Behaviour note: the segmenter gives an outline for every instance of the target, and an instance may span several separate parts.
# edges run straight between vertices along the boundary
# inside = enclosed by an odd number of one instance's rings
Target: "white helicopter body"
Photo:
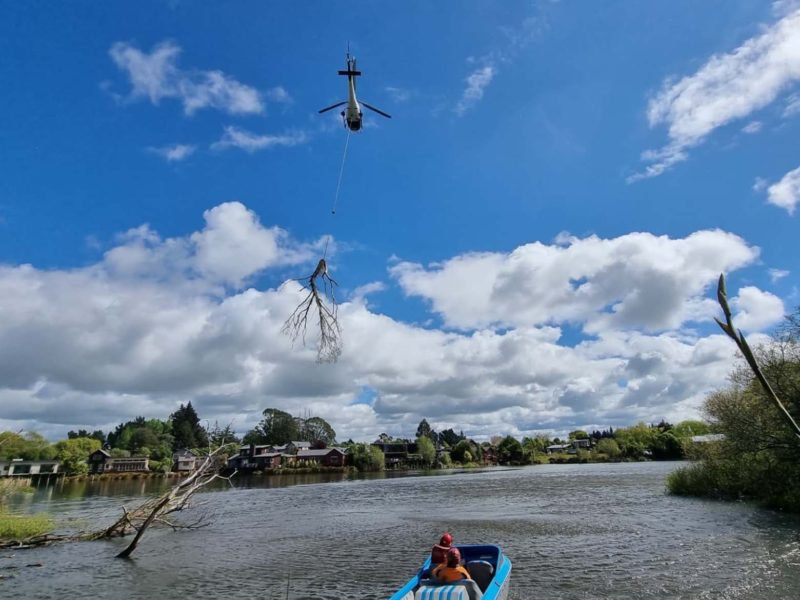
[[[359,131],[362,127],[363,114],[361,108],[362,105],[368,109],[387,118],[391,118],[390,115],[362,101],[360,104],[357,99],[356,92],[355,77],[360,76],[362,73],[356,69],[356,59],[350,56],[349,51],[346,60],[347,69],[343,71],[338,71],[338,75],[346,75],[348,78],[348,99],[320,110],[320,114],[341,106],[346,106],[341,113],[343,120],[344,126],[353,131]]]

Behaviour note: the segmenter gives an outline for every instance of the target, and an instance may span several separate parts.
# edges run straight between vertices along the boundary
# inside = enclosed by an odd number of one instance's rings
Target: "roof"
[[[314,450],[302,450],[298,451],[297,456],[298,458],[313,457],[320,457],[328,455],[331,452],[338,452],[342,454],[346,454],[341,448],[335,447],[331,447],[329,448]]]
[[[310,448],[311,444],[310,442],[304,441],[291,441],[290,443],[299,448]]]

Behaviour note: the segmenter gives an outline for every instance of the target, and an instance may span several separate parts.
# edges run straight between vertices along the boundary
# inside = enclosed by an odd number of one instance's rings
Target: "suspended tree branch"
[[[728,304],[726,287],[724,274],[720,274],[718,283],[717,298],[725,317],[725,323],[715,317],[715,321],[722,329],[737,345],[758,380],[768,396],[776,406],[789,426],[800,440],[800,427],[778,397],[760,368],[742,332],[734,327],[732,314]]]
[[[285,322],[281,331],[289,337],[294,344],[299,338],[305,346],[309,317],[317,319],[317,327],[319,331],[319,339],[317,349],[317,362],[337,362],[342,350],[341,337],[341,331],[338,321],[338,307],[334,293],[334,287],[338,285],[336,281],[329,276],[325,258],[319,260],[315,270],[309,277],[298,279],[308,293]]]

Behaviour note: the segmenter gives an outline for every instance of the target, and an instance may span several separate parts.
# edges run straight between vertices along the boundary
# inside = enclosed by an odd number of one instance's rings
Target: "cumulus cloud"
[[[680,240],[644,233],[634,233],[611,239],[601,239],[595,236],[580,239],[561,235],[555,245],[546,245],[538,242],[521,246],[509,253],[474,253],[462,255],[428,267],[408,262],[398,262],[389,269],[406,294],[425,298],[448,326],[466,329],[499,326],[519,327],[567,321],[583,323],[586,331],[595,332],[620,328],[642,328],[654,331],[676,328],[686,321],[707,320],[714,309],[712,302],[702,296],[718,275],[754,262],[759,251],[734,234],[713,230],[696,232]]]
[[[211,145],[211,149],[222,150],[234,147],[239,148],[249,153],[268,148],[279,146],[294,146],[302,144],[307,141],[307,137],[305,133],[301,132],[294,132],[282,135],[260,134],[256,134],[235,126],[225,126],[222,138]]]
[[[132,45],[124,42],[117,42],[111,48],[109,53],[116,66],[128,74],[132,88],[129,98],[133,100],[145,98],[155,105],[165,98],[177,99],[182,102],[185,114],[191,115],[199,109],[214,108],[230,114],[249,114],[264,112],[264,102],[258,90],[242,83],[218,70],[205,71],[197,70],[186,71],[179,68],[176,64],[182,48],[171,42],[167,41],[155,46],[150,53],[144,52]]]
[[[695,73],[677,80],[668,79],[658,94],[649,101],[647,114],[650,126],[665,125],[668,129],[668,142],[662,149],[645,151],[642,156],[643,160],[650,163],[643,171],[628,178],[629,182],[658,175],[688,157],[688,150],[702,143],[714,130],[735,120],[743,118],[771,103],[793,83],[800,79],[800,10],[794,10],[766,28],[761,34],[746,41],[732,52],[713,56]]]
[[[782,300],[776,296],[752,286],[747,286],[740,289],[737,297],[733,299],[732,304],[736,310],[735,321],[737,327],[747,331],[761,331],[783,320],[785,310]]]
[[[411,437],[423,416],[437,429],[455,427],[479,438],[498,434],[529,435],[542,430],[564,431],[591,424],[620,426],[636,422],[693,417],[705,393],[724,382],[736,347],[720,333],[704,336],[678,329],[656,333],[624,327],[603,329],[574,346],[561,343],[561,325],[531,322],[565,320],[564,313],[591,322],[602,300],[642,292],[644,273],[679,279],[698,290],[713,279],[701,269],[720,270],[719,253],[733,256],[722,261],[728,271],[752,261],[757,251],[729,233],[703,231],[678,241],[638,233],[610,240],[572,238],[567,246],[528,245],[508,254],[459,256],[437,267],[468,305],[475,293],[490,297],[495,288],[471,277],[488,268],[500,298],[511,276],[531,278],[520,297],[533,304],[554,302],[541,296],[551,281],[558,288],[557,270],[569,271],[569,288],[592,301],[566,299],[574,306],[550,319],[516,315],[519,325],[508,329],[479,328],[465,333],[413,325],[370,310],[363,296],[383,289],[381,282],[365,283],[339,308],[345,346],[339,364],[317,365],[313,348],[292,347],[279,328],[303,294],[296,281],[261,290],[246,286],[256,275],[319,256],[309,249],[320,242],[297,242],[279,227],[262,225],[257,215],[239,203],[225,203],[204,212],[205,226],[180,237],[164,238],[146,224],[122,233],[97,263],[74,269],[39,269],[31,265],[0,265],[0,402],[4,408],[0,428],[39,430],[55,437],[78,427],[107,428],[138,415],[163,418],[190,399],[203,419],[231,422],[241,432],[255,425],[266,406],[322,416],[332,424],[341,439],[371,440],[381,431]],[[775,305],[768,294],[746,287],[736,298],[737,315],[746,321]],[[449,313],[471,323],[476,321],[480,303],[463,310],[448,304]],[[690,308],[675,309],[677,314],[691,314],[701,300],[685,292]],[[625,263],[637,263],[628,270],[609,276]],[[658,257],[658,273],[653,273],[654,252]],[[596,309],[578,315],[580,305]],[[627,291],[600,293],[615,286]],[[363,390],[372,391],[365,404]]]
[[[168,162],[179,162],[191,156],[196,151],[196,146],[188,144],[176,144],[169,146],[148,148],[149,151],[160,156]]]
[[[781,180],[771,185],[765,180],[761,178],[757,179],[753,187],[755,191],[760,192],[766,190],[767,194],[767,200],[769,203],[784,209],[792,216],[797,205],[800,200],[800,167],[786,173]]]

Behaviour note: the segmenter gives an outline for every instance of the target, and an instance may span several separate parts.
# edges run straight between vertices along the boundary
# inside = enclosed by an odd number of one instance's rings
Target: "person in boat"
[[[453,538],[450,533],[445,532],[441,537],[438,544],[434,545],[431,552],[431,564],[436,565],[441,564],[446,562],[447,553],[452,544]]]
[[[452,547],[448,550],[446,557],[446,562],[438,565],[433,571],[432,575],[436,580],[447,583],[451,583],[465,579],[471,579],[469,571],[464,567],[460,565],[461,556],[458,548]]]

